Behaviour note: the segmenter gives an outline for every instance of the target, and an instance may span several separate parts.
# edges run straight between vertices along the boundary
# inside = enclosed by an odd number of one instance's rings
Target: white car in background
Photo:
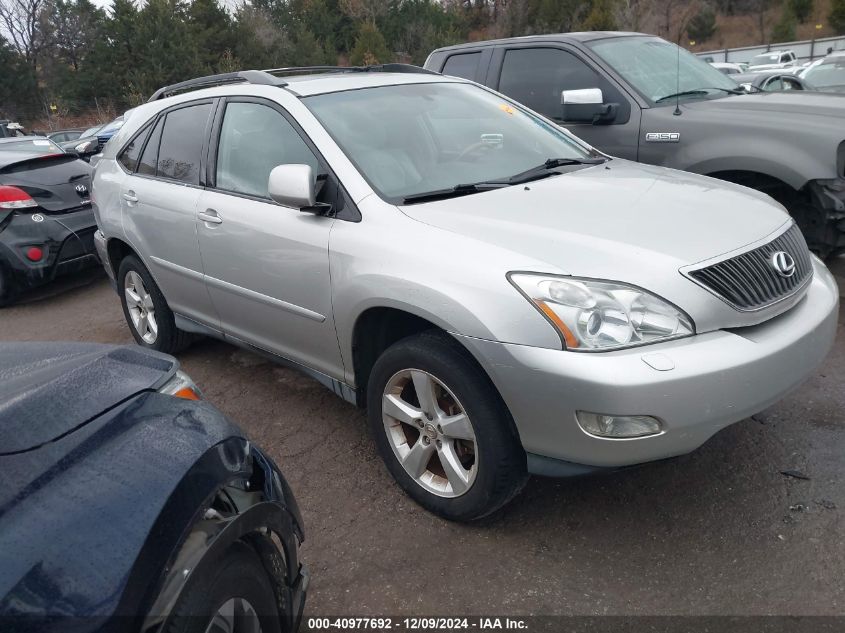
[[[776,50],[757,55],[749,61],[748,71],[753,72],[763,70],[782,69],[794,67],[798,65],[797,57],[793,51],[789,50],[782,51]]]
[[[723,62],[710,62],[711,67],[712,66],[724,74],[728,75],[739,74],[744,72],[743,67],[739,64],[735,63]]]

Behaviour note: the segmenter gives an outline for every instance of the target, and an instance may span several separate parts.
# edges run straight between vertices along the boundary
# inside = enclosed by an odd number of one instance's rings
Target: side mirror
[[[564,122],[579,122],[596,124],[612,122],[615,118],[618,110],[618,104],[613,103],[605,104],[602,90],[598,88],[590,88],[588,89],[566,90],[561,92],[562,116]]]
[[[303,210],[310,210],[316,206],[315,180],[310,166],[303,164],[284,164],[276,167],[270,172],[268,184],[268,193],[271,199],[285,206]]]

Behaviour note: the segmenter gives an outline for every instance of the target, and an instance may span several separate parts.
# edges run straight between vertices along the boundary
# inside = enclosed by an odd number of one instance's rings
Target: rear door
[[[338,368],[342,367],[332,313],[328,248],[330,231],[335,219],[282,206],[268,198],[268,181],[271,170],[281,164],[310,164],[317,181],[318,201],[334,204],[339,188],[333,175],[290,115],[279,104],[255,97],[227,98],[219,109],[212,146],[209,151],[209,187],[200,197],[197,213],[197,226],[207,286],[226,334],[340,379]]]
[[[640,124],[640,108],[617,84],[600,72],[582,52],[562,44],[545,43],[540,44],[500,46],[494,52],[488,76],[488,85],[564,126],[576,135],[608,154],[637,161]],[[561,94],[563,90],[601,88],[605,103],[617,103],[618,111],[615,121],[605,124],[567,123],[562,120]]]
[[[125,233],[133,247],[142,257],[173,311],[214,328],[220,327],[205,287],[196,229],[196,208],[201,192],[201,177],[214,103],[211,99],[177,105],[163,112],[141,133],[137,135],[118,153],[118,161],[128,173],[121,186],[122,215]],[[133,158],[140,148],[139,158]]]

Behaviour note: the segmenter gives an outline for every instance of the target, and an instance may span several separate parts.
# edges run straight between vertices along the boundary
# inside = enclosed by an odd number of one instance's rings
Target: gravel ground
[[[278,461],[295,491],[306,521],[305,557],[313,572],[307,615],[602,614],[633,615],[737,614],[845,615],[845,387],[845,328],[841,322],[836,346],[820,371],[798,390],[763,413],[725,429],[693,455],[606,476],[575,480],[532,479],[522,494],[502,512],[480,525],[449,524],[423,511],[403,495],[388,476],[373,447],[361,413],[307,377],[220,342],[199,341],[179,358],[210,400],[238,423]],[[67,340],[132,343],[117,298],[99,270],[29,294],[18,306],[0,311],[0,340]],[[845,291],[845,257],[831,265]],[[791,469],[809,478],[797,479],[780,473]]]

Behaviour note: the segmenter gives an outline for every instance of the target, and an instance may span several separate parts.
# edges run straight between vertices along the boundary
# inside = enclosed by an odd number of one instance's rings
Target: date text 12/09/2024
[[[454,618],[444,617],[406,617],[402,618],[378,617],[352,617],[320,618],[307,618],[305,631],[339,630],[352,631],[439,631],[462,630],[528,630],[528,625],[525,619],[505,617],[458,617]]]

